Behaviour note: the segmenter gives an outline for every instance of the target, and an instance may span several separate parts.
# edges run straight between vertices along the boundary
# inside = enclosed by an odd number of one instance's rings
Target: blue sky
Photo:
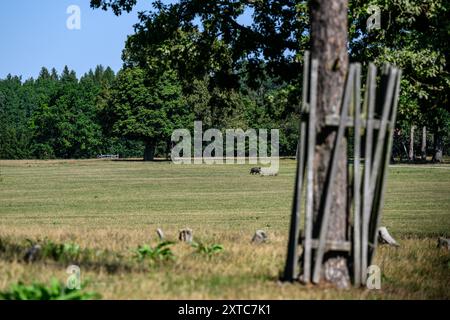
[[[0,78],[5,78],[9,73],[13,75],[21,75],[23,80],[33,77],[37,77],[42,66],[49,68],[55,67],[60,72],[66,64],[80,76],[98,64],[111,67],[116,73],[122,66],[121,55],[127,35],[134,33],[133,25],[138,22],[137,12],[151,9],[151,0],[139,0],[133,12],[125,13],[117,17],[110,11],[97,10],[90,9],[89,0],[1,0],[0,5]],[[70,5],[78,5],[81,10],[81,30],[70,30],[65,26],[70,14],[65,13]],[[251,21],[251,13],[247,13],[238,19],[240,23],[247,24]],[[176,0],[167,0],[164,2],[173,2]]]
[[[137,12],[150,9],[150,0],[140,1],[133,12],[117,17],[110,11],[94,10],[89,7],[89,0],[1,0],[0,8],[0,78],[4,78],[7,74],[22,75],[24,79],[37,76],[42,66],[49,68],[55,67],[60,72],[66,64],[80,76],[98,64],[110,66],[116,71],[122,66],[121,54],[127,35],[133,34],[133,25],[138,22]],[[66,26],[66,22],[70,15],[65,12],[70,5],[78,5],[81,10],[81,30],[69,30]]]

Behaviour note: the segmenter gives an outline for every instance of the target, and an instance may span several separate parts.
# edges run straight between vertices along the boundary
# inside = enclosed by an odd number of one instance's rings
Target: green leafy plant
[[[217,254],[223,251],[224,249],[222,245],[220,244],[215,244],[209,245],[201,243],[194,242],[193,244],[192,242],[192,247],[196,249],[196,253],[203,254],[208,255],[206,256],[211,256],[215,254]]]
[[[52,278],[49,285],[41,283],[32,283],[31,285],[27,285],[22,282],[19,282],[11,285],[9,289],[0,293],[0,299],[5,300],[81,300],[98,299],[102,297],[99,294],[94,292],[85,292],[81,290],[67,288],[66,286],[55,278]]]
[[[161,242],[154,247],[148,245],[144,245],[140,246],[134,251],[136,260],[141,261],[148,260],[153,263],[158,262],[162,262],[172,260],[174,260],[175,256],[172,251],[170,247],[174,242],[169,241]]]
[[[79,257],[81,253],[81,249],[79,245],[74,243],[65,243],[61,244],[55,243],[50,240],[46,240],[42,245],[42,255],[45,257],[49,257],[57,261],[64,260],[73,260]]]

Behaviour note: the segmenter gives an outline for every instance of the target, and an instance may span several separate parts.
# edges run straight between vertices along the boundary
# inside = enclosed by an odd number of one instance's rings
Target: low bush
[[[22,282],[19,282],[11,285],[9,289],[0,293],[0,299],[5,300],[83,300],[98,299],[102,297],[99,294],[94,292],[86,292],[82,290],[72,289],[67,288],[63,283],[54,278],[52,278],[49,285],[41,283],[32,283],[31,285],[27,285]]]

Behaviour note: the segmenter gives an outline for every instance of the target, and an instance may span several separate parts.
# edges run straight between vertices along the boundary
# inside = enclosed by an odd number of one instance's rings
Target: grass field
[[[100,293],[103,298],[146,299],[199,299],[203,298],[220,299],[318,299],[322,298],[375,299],[395,298],[402,299],[450,298],[450,252],[436,247],[437,236],[450,236],[450,165],[390,166],[383,223],[401,244],[400,248],[380,247],[375,260],[383,273],[381,290],[352,289],[341,291],[326,287],[303,286],[299,284],[281,284],[277,281],[284,263],[295,168],[295,161],[283,160],[280,166],[280,174],[275,177],[252,176],[247,173],[251,165],[181,166],[164,161],[149,163],[138,161],[81,160],[29,161],[0,161],[0,239],[9,244],[0,253],[0,292],[19,280],[27,283],[34,281],[47,282],[52,276],[66,281],[66,267],[72,262],[81,265],[82,279],[89,280],[87,289]],[[187,244],[176,243],[172,249],[176,257],[175,261],[152,265],[134,260],[132,250],[140,245],[157,243],[156,228],[162,228],[169,239],[176,240],[179,229],[185,227],[193,228],[195,240],[208,244],[218,243],[224,246],[224,251],[214,255],[199,254]],[[59,243],[78,243],[82,248],[105,253],[70,261],[42,260],[29,265],[21,261],[21,249],[11,249],[15,244],[24,246],[25,239],[40,240],[46,238]],[[249,243],[256,229],[265,229],[270,239],[267,244],[257,245]]]

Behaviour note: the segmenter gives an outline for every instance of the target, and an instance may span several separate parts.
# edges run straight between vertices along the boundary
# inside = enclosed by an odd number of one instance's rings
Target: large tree
[[[285,0],[275,1],[231,0],[212,1],[196,0],[181,0],[174,3],[164,4],[160,1],[152,1],[154,9],[140,15],[140,21],[136,26],[136,33],[129,37],[124,54],[124,61],[145,68],[149,56],[155,56],[155,49],[160,48],[163,43],[169,44],[165,49],[157,51],[161,60],[170,53],[176,65],[171,67],[181,70],[182,78],[202,77],[208,73],[219,86],[237,86],[242,74],[251,83],[256,85],[258,80],[268,76],[282,80],[298,79],[301,57],[296,56],[308,44],[308,11],[306,1]],[[118,15],[125,11],[131,11],[137,0],[90,0],[93,8],[111,9]],[[241,19],[244,14],[253,14],[250,23],[244,23]]]
[[[105,102],[102,112],[106,129],[111,135],[121,136],[130,139],[143,141],[145,145],[144,160],[153,160],[156,146],[160,142],[167,143],[174,129],[188,127],[191,122],[191,111],[186,104],[176,74],[169,70],[164,70],[159,74],[149,76],[142,68],[134,67],[120,71],[112,88],[110,98]]]
[[[100,89],[89,76],[84,76],[80,82],[77,78],[76,74],[66,66],[58,80],[55,76],[48,75],[44,69],[37,81],[41,87],[41,94],[38,101],[38,105],[34,111],[29,124],[32,131],[33,144],[32,149],[34,156],[41,158],[83,158],[96,156],[100,152],[101,134],[101,127],[97,120],[97,112],[95,102],[95,98]]]
[[[450,74],[449,56],[450,52],[450,0],[435,0],[431,1],[415,0],[356,0],[350,2],[351,8],[351,31],[352,35],[350,45],[352,58],[359,61],[374,61],[379,65],[387,61],[403,69],[397,126],[408,129],[414,126],[426,126],[431,129],[435,137],[434,156],[435,161],[442,161],[444,139],[450,134],[450,114],[449,110]],[[366,29],[366,22],[370,14],[367,11],[369,4],[378,6],[381,17],[381,25],[379,29],[373,29],[369,33]]]
[[[32,90],[28,90],[33,86],[34,81],[29,81],[23,85],[20,78],[9,75],[4,80],[0,80],[0,158],[15,159],[25,158],[29,156],[30,137],[30,131],[27,124],[31,110],[28,99],[32,100],[35,97]]]
[[[317,59],[319,64],[317,98],[317,115],[314,178],[314,220],[313,237],[318,239],[324,207],[324,199],[328,191],[333,194],[327,240],[346,241],[347,221],[347,157],[346,144],[345,142],[334,160],[338,162],[338,167],[335,181],[330,190],[325,188],[331,161],[330,161],[335,142],[337,130],[325,125],[325,116],[339,111],[348,67],[347,35],[348,31],[347,16],[348,4],[347,0],[311,0],[311,44],[312,58]],[[329,279],[338,282],[340,286],[348,286],[349,276],[347,268],[347,262],[345,257],[333,254],[326,256],[324,260],[325,275],[334,275]]]

